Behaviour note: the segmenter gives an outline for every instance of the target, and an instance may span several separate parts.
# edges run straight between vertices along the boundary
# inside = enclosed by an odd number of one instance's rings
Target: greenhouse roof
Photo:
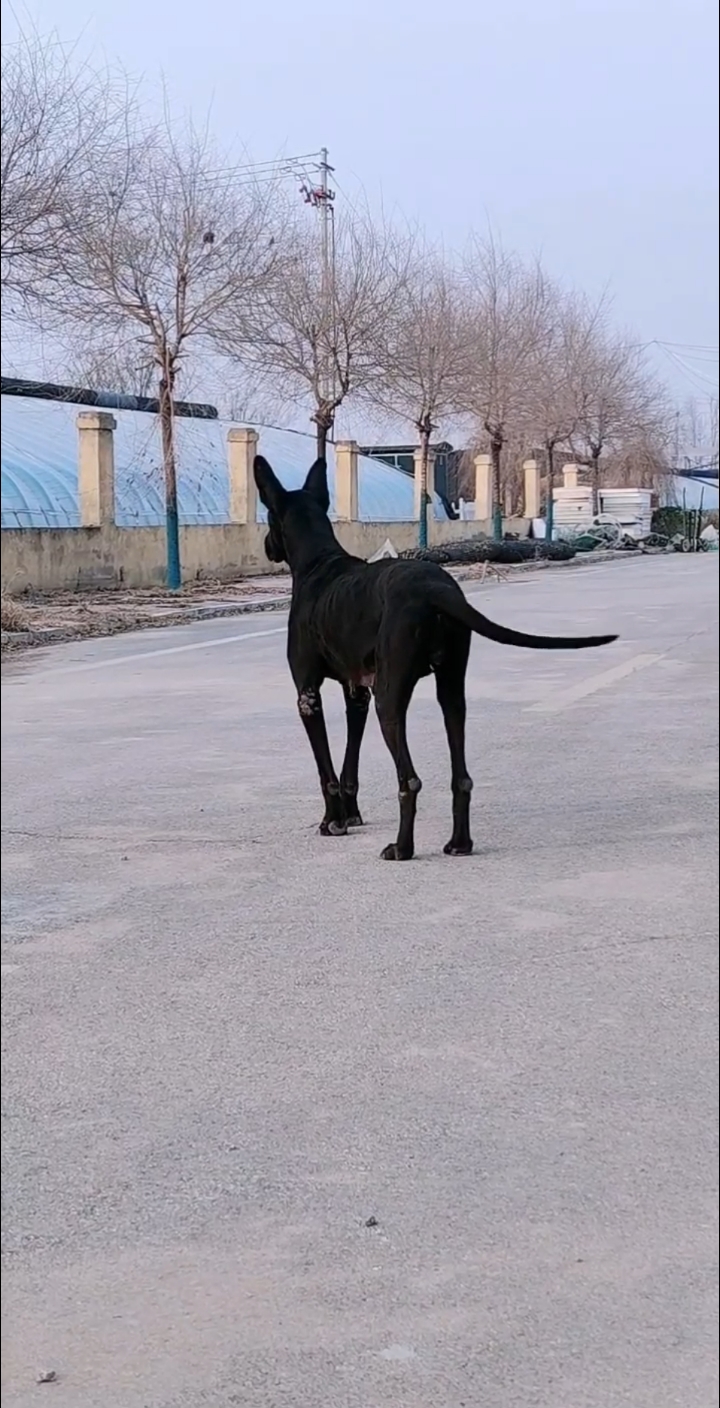
[[[72,403],[3,395],[1,424],[2,528],[70,528],[80,526],[77,413],[84,408]],[[221,524],[229,522],[229,493],[226,440],[230,422],[181,418],[176,419],[178,490],[181,523],[190,525]],[[115,477],[116,521],[119,526],[158,526],[164,521],[162,471],[158,418],[152,414],[115,409]],[[408,476],[371,458],[359,457],[359,516],[362,521],[401,522],[414,518],[414,484]],[[299,488],[316,453],[313,436],[285,430],[259,427],[260,449],[287,488]],[[328,448],[328,474],[331,498],[334,504],[334,449]],[[435,515],[445,517],[441,503],[435,500]]]

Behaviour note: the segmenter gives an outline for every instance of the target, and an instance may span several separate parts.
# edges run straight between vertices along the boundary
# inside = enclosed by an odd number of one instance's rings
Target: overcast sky
[[[618,322],[635,328],[642,340],[675,344],[657,360],[678,395],[713,393],[717,381],[718,301],[718,26],[715,0],[500,0],[492,7],[469,0],[366,0],[356,5],[320,0],[190,4],[188,0],[130,0],[93,7],[93,0],[57,0],[29,11],[39,30],[52,29],[155,81],[162,73],[175,103],[203,117],[212,106],[211,122],[222,145],[235,152],[244,144],[257,159],[329,148],[340,192],[365,188],[369,198],[398,208],[450,245],[460,245],[470,227],[493,226],[505,243],[527,253],[541,252],[550,271],[595,293],[610,283]]]

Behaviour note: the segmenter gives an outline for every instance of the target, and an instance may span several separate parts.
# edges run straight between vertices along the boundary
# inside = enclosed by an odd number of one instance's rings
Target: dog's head
[[[291,563],[292,541],[299,532],[311,530],[318,517],[318,509],[326,520],[330,505],[327,479],[327,466],[324,458],[318,458],[309,471],[301,490],[289,491],[285,489],[264,457],[256,456],[254,462],[254,475],[259,495],[268,515],[268,532],[265,539],[265,551],[269,561]]]

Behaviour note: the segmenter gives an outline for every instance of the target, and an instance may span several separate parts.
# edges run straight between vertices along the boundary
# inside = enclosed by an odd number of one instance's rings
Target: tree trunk
[[[327,444],[334,421],[334,413],[326,407],[319,406],[313,416],[316,427],[316,453],[318,458],[327,459]]]
[[[503,443],[503,438],[501,434],[495,434],[491,436],[490,446],[492,470],[493,494],[493,536],[496,541],[503,541],[502,487],[501,482],[501,458]]]
[[[328,427],[317,421],[316,428],[316,454],[318,458],[327,459],[327,451]]]
[[[547,465],[546,496],[546,510],[545,539],[548,543],[552,541],[554,528],[554,502],[553,498],[554,490],[554,443],[549,441],[546,445]]]
[[[600,511],[600,459],[601,449],[593,447],[591,458],[591,476],[592,498],[592,508],[593,516],[597,516]]]
[[[166,533],[166,581],[169,590],[178,590],[182,584],[179,539],[179,527],[173,396],[176,370],[168,363],[165,374],[161,376],[159,386],[159,410],[165,493]]]
[[[424,422],[418,426],[419,431],[420,459],[420,493],[418,542],[420,548],[427,548],[428,544],[428,483],[429,447],[431,428]]]

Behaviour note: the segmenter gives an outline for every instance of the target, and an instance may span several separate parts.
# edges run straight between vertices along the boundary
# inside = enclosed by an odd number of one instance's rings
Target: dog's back
[[[374,673],[378,646],[388,626],[420,629],[438,624],[438,610],[431,600],[431,590],[446,584],[462,598],[461,588],[436,564],[415,560],[382,559],[374,564],[348,556],[328,559],[294,586],[291,616],[292,630],[307,637],[320,649],[332,675],[339,679],[358,679]]]

